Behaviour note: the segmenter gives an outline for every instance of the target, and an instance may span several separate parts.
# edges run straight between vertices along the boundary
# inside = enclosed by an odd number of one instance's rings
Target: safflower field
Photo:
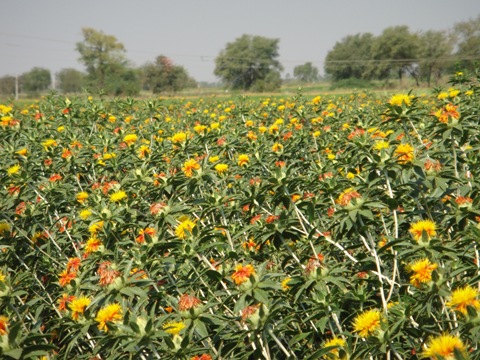
[[[137,100],[132,98],[116,99],[86,94],[68,98],[54,93],[30,105],[1,104],[0,153],[0,352],[7,359],[480,359],[479,196],[480,184],[479,79],[460,71],[451,77],[450,87],[419,96],[412,92],[386,96],[357,92],[347,95],[295,96],[288,98],[226,98]]]

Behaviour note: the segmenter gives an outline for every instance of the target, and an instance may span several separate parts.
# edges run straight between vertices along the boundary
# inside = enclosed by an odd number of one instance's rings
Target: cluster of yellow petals
[[[381,323],[381,319],[382,317],[380,311],[376,309],[367,310],[357,316],[354,320],[353,327],[353,331],[358,333],[361,337],[365,338],[369,336],[374,334],[376,331],[380,329]]]

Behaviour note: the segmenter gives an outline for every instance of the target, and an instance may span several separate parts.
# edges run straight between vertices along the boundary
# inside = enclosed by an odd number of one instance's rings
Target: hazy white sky
[[[345,36],[367,32],[379,35],[387,26],[408,25],[411,31],[448,30],[457,22],[475,18],[480,14],[480,0],[296,0],[243,0],[239,1],[221,0],[76,0],[0,0],[3,17],[0,23],[0,76],[20,74],[36,66],[50,69],[53,73],[68,67],[85,70],[78,60],[75,43],[82,40],[81,27],[91,27],[114,36],[126,46],[128,58],[136,67],[152,61],[159,55],[167,55],[177,64],[184,66],[197,81],[214,81],[219,80],[213,74],[215,58],[225,46],[243,34],[259,35],[279,39],[280,60],[285,69],[284,74],[291,73],[295,66],[310,61],[322,71],[325,56],[332,47]]]

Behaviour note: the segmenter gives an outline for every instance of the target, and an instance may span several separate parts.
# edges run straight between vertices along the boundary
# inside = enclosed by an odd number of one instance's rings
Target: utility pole
[[[15,100],[18,100],[19,96],[19,90],[18,79],[18,75],[15,75]]]

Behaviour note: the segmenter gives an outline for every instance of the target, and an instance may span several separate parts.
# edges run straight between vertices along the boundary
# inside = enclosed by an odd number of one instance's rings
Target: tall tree
[[[296,66],[293,70],[293,74],[295,78],[303,82],[313,82],[317,81],[319,76],[318,69],[318,68],[314,66],[311,62],[304,63],[306,64]]]
[[[90,28],[82,28],[84,40],[76,44],[76,48],[80,55],[80,60],[86,67],[89,79],[93,85],[101,89],[105,89],[108,81],[126,67],[126,60],[124,56],[125,50],[124,45],[118,41],[113,35],[107,35],[100,31]]]
[[[473,69],[475,62],[480,62],[480,14],[477,18],[455,24],[454,28],[454,32],[457,42],[457,48],[456,55],[463,67]]]
[[[279,87],[281,83],[280,78],[280,72],[283,68],[278,59],[279,54],[278,49],[279,39],[271,39],[260,36],[255,36],[244,34],[233,42],[227,44],[224,50],[222,50],[215,60],[216,64],[214,74],[219,77],[229,86],[234,89],[253,90],[269,89],[272,87]]]
[[[56,75],[56,87],[65,93],[73,93],[81,91],[81,90],[84,85],[85,77],[84,73],[75,69],[70,68],[66,68],[59,71]]]
[[[51,75],[50,70],[43,68],[35,67],[31,70],[21,75],[20,79],[20,83],[23,91],[33,94],[38,94],[39,92],[47,90],[51,85]]]
[[[327,54],[324,69],[326,74],[330,76],[334,80],[338,80],[352,78],[361,78],[365,79],[371,76],[370,68],[371,53],[375,37],[370,33],[359,34],[354,35],[350,35],[335,44],[332,50]]]
[[[405,73],[409,73],[415,77],[417,76],[416,67],[419,48],[419,44],[417,35],[410,32],[408,26],[402,26],[387,27],[378,38],[376,38],[372,48],[372,56],[375,61],[372,64],[371,72],[381,78],[389,77],[392,72],[396,73],[401,83]]]
[[[443,73],[449,66],[451,62],[450,58],[453,47],[453,40],[446,32],[430,30],[419,34],[419,50],[418,55],[419,59],[418,66],[419,74],[421,78],[427,81],[428,86],[431,86],[432,77],[437,81],[439,80]]]
[[[153,63],[148,64],[143,67],[143,76],[144,88],[150,90],[154,93],[167,92],[176,92],[190,86],[195,86],[196,82],[188,74],[184,67],[174,64],[167,56],[159,55]]]

